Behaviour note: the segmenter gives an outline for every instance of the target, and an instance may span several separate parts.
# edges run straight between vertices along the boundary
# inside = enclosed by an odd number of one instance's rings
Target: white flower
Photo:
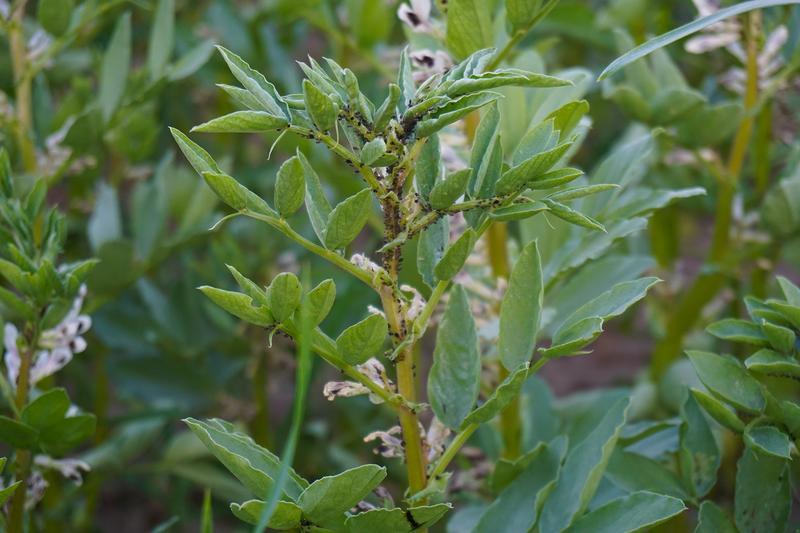
[[[430,0],[409,0],[409,4],[403,3],[398,7],[397,15],[399,19],[411,28],[414,32],[429,32],[433,29],[430,20],[431,9],[432,5]]]
[[[386,431],[374,431],[363,438],[364,442],[379,441],[379,443],[373,450],[374,453],[387,458],[402,458],[404,455],[404,448],[402,438],[398,437],[402,432],[400,426],[394,426]]]
[[[42,468],[55,470],[60,473],[63,477],[72,481],[80,486],[83,481],[83,474],[88,473],[91,469],[87,463],[76,459],[55,459],[46,455],[38,455],[34,457],[34,464]]]
[[[339,397],[352,397],[367,394],[369,395],[369,400],[374,404],[384,403],[382,398],[370,392],[369,388],[361,383],[352,381],[332,381],[326,383],[323,388],[323,394],[330,402]],[[377,359],[372,358],[362,364],[355,366],[357,370],[371,381],[381,387],[391,391],[395,390],[393,382],[389,379],[383,366]]]
[[[444,453],[446,446],[447,439],[452,431],[435,416],[431,422],[425,437],[425,443],[427,447],[427,459],[429,463],[434,461]]]
[[[716,49],[724,47],[729,48],[740,40],[741,33],[739,23],[734,19],[727,19],[719,22],[707,27],[695,37],[688,40],[685,45],[685,49],[689,52],[695,54],[701,54]],[[692,0],[701,17],[707,16],[712,14],[719,10],[719,2],[712,0]]]
[[[369,389],[360,383],[349,381],[332,381],[326,383],[323,388],[323,394],[327,400],[332,401],[339,397],[352,397],[370,393]]]
[[[444,73],[454,65],[453,61],[449,55],[444,51],[438,50],[434,52],[427,49],[414,51],[409,54],[412,63],[417,69],[413,74],[413,78],[415,82],[420,83],[437,74]]]

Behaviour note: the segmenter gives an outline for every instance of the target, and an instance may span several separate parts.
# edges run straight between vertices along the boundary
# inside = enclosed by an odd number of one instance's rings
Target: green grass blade
[[[645,56],[682,38],[702,30],[715,23],[740,14],[759,9],[784,5],[800,4],[800,0],[749,0],[720,10],[712,14],[693,21],[650,40],[634,48],[616,59],[605,68],[597,80],[603,80],[629,64]]]

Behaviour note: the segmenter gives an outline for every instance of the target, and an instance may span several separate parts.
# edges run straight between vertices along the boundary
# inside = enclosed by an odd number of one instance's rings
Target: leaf
[[[794,378],[800,377],[800,364],[794,357],[786,356],[768,349],[762,349],[757,352],[744,361],[745,367],[750,370],[766,375]]]
[[[202,286],[198,289],[217,305],[226,311],[243,320],[252,324],[264,327],[270,326],[276,321],[266,306],[255,306],[251,297],[241,293],[220,289],[208,286]]]
[[[536,181],[540,178],[547,177],[546,173],[557,163],[570,147],[572,143],[567,142],[556,146],[556,147],[537,153],[503,173],[497,183],[496,190],[497,194],[503,195],[512,193],[524,187],[527,183]]]
[[[624,54],[616,59],[604,69],[598,78],[600,80],[606,78],[631,63],[682,38],[702,30],[722,20],[754,10],[775,6],[797,4],[799,0],[750,0],[720,9],[709,15],[701,18],[647,41]]]
[[[274,85],[267,81],[262,74],[254,70],[241,58],[237,55],[221,46],[217,46],[218,51],[220,52],[234,77],[254,96],[261,105],[261,109],[272,115],[288,119],[290,115],[288,108],[286,104],[278,93]]]
[[[369,217],[372,207],[372,195],[370,189],[362,189],[361,191],[343,201],[335,207],[328,217],[324,238],[324,243],[327,249],[338,249],[347,246],[361,232]]]
[[[482,107],[495,101],[502,96],[498,93],[487,91],[465,95],[457,99],[452,101],[438,109],[433,113],[431,118],[420,121],[416,126],[415,131],[418,138],[429,137],[440,130]]]
[[[786,460],[758,452],[747,446],[737,465],[735,500],[735,522],[739,532],[782,533],[786,530],[791,508],[791,492],[789,480],[789,466]]]
[[[491,211],[488,215],[493,219],[499,221],[506,221],[523,220],[549,210],[547,206],[541,202],[534,201],[532,202],[519,203]]]
[[[273,454],[255,443],[250,437],[235,431],[232,427],[215,420],[202,421],[191,418],[187,418],[183,420],[211,453],[241,482],[255,495],[262,497],[268,494],[273,485],[273,480],[277,475],[280,465],[279,459]],[[309,484],[292,470],[284,488],[285,495],[295,500]]]
[[[505,0],[506,14],[506,18],[511,27],[514,32],[519,31],[523,31],[527,29],[531,21],[537,14],[542,6],[543,0]]]
[[[557,477],[563,454],[557,442],[542,446],[541,450],[530,462],[524,470],[499,493],[497,498],[486,508],[473,533],[513,533],[531,530],[536,521],[537,516]]]
[[[551,533],[560,532],[571,524],[585,511],[599,484],[626,419],[626,415],[629,404],[628,398],[621,398],[611,406],[592,432],[569,452],[561,471],[557,485],[545,504],[538,525],[541,533]]]
[[[276,179],[274,196],[275,206],[277,210],[284,218],[293,214],[303,205],[305,197],[305,170],[303,164],[297,156],[293,156],[284,162],[278,170]]]
[[[40,445],[43,451],[49,455],[57,457],[66,454],[89,438],[94,434],[96,427],[96,417],[92,414],[80,414],[78,415],[66,417],[42,430],[40,434]]]
[[[693,533],[738,533],[729,516],[713,502],[709,500],[705,500],[700,506],[697,526]]]
[[[449,221],[447,217],[443,217],[423,230],[418,239],[417,254],[417,268],[424,282],[430,287],[434,287],[436,283],[436,277],[434,271],[436,265],[440,262],[442,258],[449,239]]]
[[[469,180],[467,190],[470,198],[487,198],[491,196],[495,187],[495,183],[499,177],[502,166],[502,147],[499,142],[500,113],[497,104],[493,102],[483,114],[476,130],[472,146],[469,165],[472,170]]]
[[[800,288],[783,276],[777,276],[777,280],[788,303],[793,306],[800,307]]]
[[[179,147],[181,151],[198,174],[202,176],[204,172],[209,172],[221,174],[222,172],[214,159],[202,148],[177,129],[170,127],[170,131]]]
[[[758,325],[746,320],[729,318],[712,323],[705,330],[719,339],[745,343],[760,346],[766,346],[768,341]]]
[[[708,494],[715,484],[717,479],[717,472],[721,463],[721,454],[710,428],[694,396],[688,394],[681,408],[680,445],[678,457],[680,462],[680,469],[684,478],[688,483],[692,495],[697,498],[701,498]]]
[[[347,533],[371,533],[382,531],[396,533],[409,533],[431,527],[447,513],[453,506],[448,503],[440,503],[432,505],[412,507],[406,509],[394,508],[390,509],[380,508],[371,509],[348,517],[345,524]]]
[[[462,169],[453,173],[445,179],[438,181],[430,191],[429,200],[432,208],[436,210],[445,209],[453,205],[456,200],[464,194],[471,173],[471,169]]]
[[[345,361],[352,365],[362,364],[379,352],[383,346],[388,332],[388,325],[385,318],[378,314],[371,314],[369,317],[345,329],[336,340],[337,351]]]
[[[301,522],[302,516],[302,511],[298,505],[292,502],[284,501],[279,501],[269,522],[268,527],[276,530],[288,530],[298,528]],[[231,503],[230,508],[234,516],[246,523],[254,525],[258,524],[259,518],[266,502],[254,499],[241,503]]]
[[[471,411],[461,424],[462,429],[471,424],[481,424],[487,422],[493,418],[509,404],[519,393],[521,388],[527,377],[530,365],[525,363],[509,374],[503,382],[501,382],[484,403]]]
[[[606,476],[613,484],[627,492],[632,492],[644,490],[684,499],[688,497],[680,479],[666,466],[655,460],[640,454],[616,449],[612,455],[607,467]]]
[[[446,87],[445,94],[451,98],[488,89],[510,86],[538,88],[548,88],[570,86],[572,82],[555,77],[514,68],[507,68],[473,75],[459,79]]]
[[[441,259],[436,265],[434,269],[434,273],[437,279],[441,281],[446,281],[457,275],[466,261],[474,246],[476,239],[476,233],[472,228],[468,228],[455,242],[446,249]]]
[[[104,54],[100,70],[99,93],[98,98],[104,121],[108,122],[119,104],[124,93],[131,61],[131,19],[130,12],[125,12],[117,21],[111,38]]]
[[[582,117],[588,113],[590,108],[588,101],[584,100],[568,102],[548,115],[544,120],[554,119],[554,129],[560,132],[560,139],[565,139],[574,129],[579,123]]]
[[[0,441],[14,448],[33,449],[37,444],[39,433],[34,427],[5,416],[0,415]]]
[[[222,201],[227,205],[237,211],[249,210],[255,213],[261,214],[273,217],[277,217],[277,213],[260,197],[241,184],[235,178],[223,173],[203,172],[202,175],[207,184]]]
[[[744,440],[748,447],[762,454],[768,455],[789,460],[791,459],[790,452],[791,445],[789,437],[783,432],[773,426],[751,426],[746,429],[744,433]]]
[[[329,476],[319,479],[307,487],[296,501],[310,521],[325,527],[337,526],[344,523],[345,517],[344,513],[352,508],[378,486],[386,476],[386,469],[377,465],[369,464],[347,470],[334,476]]]
[[[39,431],[64,419],[71,404],[68,396],[66,392],[63,388],[55,388],[47,391],[26,405],[21,414],[22,422],[29,425]]]
[[[13,483],[1,489],[0,490],[0,505],[4,506],[13,495],[16,491],[18,486],[22,483],[22,480]]]
[[[122,238],[122,217],[116,189],[101,181],[98,185],[95,206],[87,225],[87,234],[92,250],[96,252],[105,244]]]
[[[209,59],[214,49],[214,41],[209,39],[201,42],[188,51],[167,68],[167,76],[169,81],[174,82],[187,78],[199,70]]]
[[[159,0],[156,8],[148,46],[147,66],[150,73],[150,80],[158,80],[164,73],[167,64],[173,51],[174,41],[175,9],[174,0]]]
[[[324,242],[326,229],[331,211],[331,207],[325,195],[318,176],[304,155],[298,150],[296,153],[304,167],[306,188],[305,196],[306,208],[310,220],[315,233],[321,242]]]
[[[690,359],[700,379],[711,393],[739,409],[754,414],[762,412],[766,403],[760,385],[756,379],[749,375],[741,365],[728,358],[708,352],[690,350],[686,352]]]
[[[275,277],[267,290],[267,297],[268,307],[275,319],[279,322],[284,322],[291,316],[300,304],[302,297],[302,288],[299,280],[297,276],[290,272],[282,272]]]
[[[682,513],[686,508],[682,501],[673,497],[646,491],[639,491],[623,497],[613,500],[585,515],[575,522],[572,526],[565,530],[565,533],[628,533],[647,530]]]
[[[382,137],[376,137],[374,140],[365,143],[361,151],[361,161],[366,165],[371,166],[383,156],[386,152],[386,143]]]
[[[59,37],[63,35],[69,27],[70,22],[74,7],[74,0],[39,0],[37,7],[37,18],[39,22],[46,31],[54,36]]]
[[[306,298],[308,298],[308,304],[302,308],[307,309],[312,315],[310,322],[312,327],[316,327],[320,323],[326,318],[332,308],[335,301],[336,293],[336,287],[333,279],[328,279],[323,281],[306,294]]]
[[[692,388],[690,391],[693,396],[708,414],[716,421],[723,426],[740,433],[744,431],[745,425],[732,410],[716,398],[697,389]]]
[[[539,348],[538,351],[543,357],[550,358],[576,354],[583,354],[579,350],[595,340],[603,331],[603,318],[594,316],[582,319],[566,327],[561,328],[553,338],[550,346],[546,348]]]
[[[499,320],[498,353],[504,367],[509,370],[516,368],[524,362],[529,361],[533,353],[540,324],[544,290],[541,262],[537,241],[532,241],[523,248],[512,270],[506,291],[502,300]]]
[[[438,135],[432,134],[427,140],[423,146],[416,164],[415,175],[415,181],[416,187],[421,197],[427,201],[433,188],[439,180],[441,172],[441,164],[440,143]]]
[[[428,397],[433,411],[437,418],[450,428],[457,429],[475,404],[479,393],[481,365],[476,328],[465,289],[460,285],[455,285],[450,292],[450,298],[438,328],[432,366],[428,378]]]
[[[193,127],[190,132],[221,133],[257,133],[276,130],[280,130],[288,126],[287,120],[279,116],[263,111],[244,110],[242,111],[236,111],[210,120],[202,124]]]
[[[543,198],[541,201],[546,205],[551,213],[561,219],[572,224],[592,230],[606,232],[606,228],[598,221],[571,208],[565,205],[548,198]]]
[[[448,3],[447,14],[447,26],[445,43],[448,49],[456,58],[463,58],[478,50],[488,48],[494,44],[490,5],[480,0],[453,0]]]
[[[788,353],[793,353],[797,338],[795,333],[792,329],[779,325],[773,324],[762,319],[761,324],[761,331],[766,338],[770,346],[779,352]]]
[[[328,131],[332,129],[337,119],[338,111],[335,104],[331,98],[309,80],[305,79],[303,82],[303,91],[306,110],[318,129],[322,131]]]

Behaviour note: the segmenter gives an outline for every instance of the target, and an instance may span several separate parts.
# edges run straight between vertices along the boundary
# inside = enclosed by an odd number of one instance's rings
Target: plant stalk
[[[26,74],[28,66],[27,50],[24,33],[24,17],[27,0],[21,0],[14,4],[9,23],[9,43],[15,87],[16,135],[18,146],[25,171],[31,173],[36,171],[36,154],[32,137],[33,130],[31,80]]]
[[[17,481],[22,481],[14,493],[10,506],[8,525],[9,533],[24,533],[24,517],[27,487],[27,479],[30,475],[31,461],[31,452],[27,450],[16,450],[15,473]],[[37,335],[33,334],[23,350],[19,350],[21,359],[15,400],[16,411],[21,413],[27,403],[30,385],[30,372]]]

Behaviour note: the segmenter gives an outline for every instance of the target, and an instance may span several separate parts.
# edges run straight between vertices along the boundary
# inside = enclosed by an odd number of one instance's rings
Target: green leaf
[[[712,489],[716,482],[718,469],[721,463],[721,454],[710,428],[694,396],[688,395],[681,408],[680,444],[679,453],[680,469],[689,486],[692,495],[698,498],[702,498]]]
[[[70,22],[74,7],[74,0],[39,0],[37,7],[37,18],[39,22],[46,31],[54,36],[59,37],[63,35],[69,27]]]
[[[800,288],[783,276],[778,276],[777,280],[788,303],[793,306],[800,307]]]
[[[207,172],[203,172],[202,175],[205,181],[218,197],[227,205],[237,211],[249,210],[255,213],[261,214],[277,218],[277,213],[260,197],[238,182],[235,178],[223,173]]]
[[[455,172],[445,179],[437,182],[430,192],[429,201],[432,208],[436,210],[448,208],[460,197],[464,194],[471,173],[471,169],[463,169]]]
[[[606,476],[613,484],[627,492],[634,492],[642,490],[663,494],[683,499],[688,497],[680,479],[666,466],[655,460],[633,452],[628,452],[617,448],[612,455],[607,467]]]
[[[174,42],[175,8],[174,0],[160,0],[157,4],[149,41],[148,48],[147,64],[151,80],[157,80],[163,75],[167,64],[172,54]]]
[[[729,516],[712,501],[706,499],[700,507],[697,526],[693,533],[737,533],[735,526]]]
[[[776,350],[783,353],[791,353],[795,350],[796,334],[792,329],[779,325],[773,324],[762,319],[761,324],[761,331],[768,341],[770,346]]]
[[[428,200],[431,192],[439,180],[441,172],[441,164],[440,143],[438,135],[433,134],[428,138],[423,147],[417,160],[415,172],[415,182],[418,192],[424,200]]]
[[[619,189],[619,185],[613,184],[596,184],[592,185],[571,187],[563,189],[555,193],[548,195],[548,198],[560,202],[566,202],[571,201],[588,196],[605,192],[610,190]]]
[[[336,293],[336,287],[333,279],[328,279],[323,281],[307,293],[308,303],[305,307],[312,315],[310,322],[312,327],[315,327],[325,319],[332,308],[335,301]]]
[[[337,351],[345,361],[352,365],[362,364],[372,357],[378,354],[384,344],[388,331],[388,326],[385,318],[378,314],[371,314],[369,317],[345,329],[336,340]]]
[[[768,455],[789,460],[791,459],[790,453],[791,445],[789,437],[783,432],[773,426],[761,425],[763,426],[749,426],[744,433],[744,441],[750,448],[762,454]]]
[[[777,312],[796,329],[800,329],[800,306],[796,306],[782,302],[773,300],[768,300],[767,303],[771,308]]]
[[[754,414],[762,412],[766,403],[760,385],[756,379],[749,375],[745,369],[738,363],[731,359],[708,352],[690,350],[686,352],[690,359],[700,379],[711,393],[739,409]]]
[[[798,0],[750,0],[720,9],[709,15],[701,18],[647,41],[624,54],[616,59],[603,70],[597,80],[602,80],[631,63],[653,52],[687,36],[702,30],[718,22],[734,16],[754,10],[775,6],[794,4],[798,3]]]
[[[759,346],[766,346],[768,341],[758,325],[746,320],[729,318],[714,322],[706,328],[707,332],[720,339],[751,344]]]
[[[332,129],[337,119],[338,111],[334,102],[331,98],[309,80],[303,80],[303,91],[306,110],[318,129],[322,131],[328,131]]]
[[[575,354],[580,355],[584,353],[579,350],[595,340],[603,331],[603,318],[594,316],[582,319],[568,326],[559,329],[557,333],[552,340],[551,346],[544,348],[538,350],[542,357],[551,358]]]
[[[596,220],[565,205],[548,198],[544,198],[541,200],[552,214],[561,219],[572,224],[592,230],[606,232],[606,228],[601,223]]]
[[[5,416],[0,415],[0,441],[14,448],[33,449],[37,444],[39,433],[34,427]]]
[[[472,170],[467,189],[470,198],[489,198],[494,191],[495,184],[500,175],[502,167],[502,147],[499,141],[500,113],[497,104],[493,102],[484,113],[476,130],[470,157],[470,166]]]
[[[447,24],[445,44],[450,52],[457,58],[463,58],[478,50],[491,47],[494,43],[490,4],[480,0],[452,0],[448,2],[447,17]]]
[[[401,95],[401,89],[396,83],[389,83],[389,93],[384,101],[374,114],[374,126],[375,130],[380,131],[384,130],[388,125],[392,117],[393,117]]]
[[[346,532],[351,533],[372,533],[380,531],[395,533],[409,533],[431,527],[451,509],[453,505],[446,503],[440,503],[432,505],[413,507],[406,509],[395,508],[389,509],[377,508],[349,516],[346,521]]]
[[[697,389],[692,388],[690,391],[692,395],[708,414],[716,421],[723,426],[740,433],[744,431],[745,425],[732,410],[716,398]]]
[[[217,46],[218,51],[220,52],[234,77],[255,97],[260,104],[262,110],[272,115],[288,119],[290,115],[287,105],[280,96],[273,84],[267,81],[262,74],[254,70],[241,58],[237,55],[221,46]]]
[[[273,324],[275,320],[268,308],[264,306],[258,306],[254,304],[253,300],[250,296],[240,293],[207,286],[198,287],[209,299],[229,313],[245,321],[258,326],[266,327]]]
[[[47,391],[26,405],[21,414],[22,422],[40,431],[62,420],[66,415],[71,403],[67,394],[63,388],[55,388]]]
[[[481,424],[487,422],[493,418],[509,404],[519,393],[521,388],[527,377],[530,365],[525,363],[510,373],[503,382],[501,382],[484,403],[479,406],[470,412],[461,424],[462,429],[471,424]]]
[[[276,130],[280,130],[288,126],[287,120],[280,116],[263,111],[244,110],[242,111],[237,111],[218,117],[199,125],[193,127],[190,132],[221,133],[257,133]]]
[[[682,513],[686,508],[682,501],[673,497],[646,491],[640,491],[611,501],[580,518],[571,526],[564,533],[629,533],[641,531],[645,531]]]
[[[450,298],[438,328],[432,366],[428,378],[428,397],[433,411],[437,418],[451,428],[457,429],[475,404],[479,393],[481,365],[476,326],[471,311],[467,294],[462,285],[455,285],[450,292]]]
[[[768,349],[761,349],[746,360],[744,364],[747,369],[766,375],[794,378],[800,378],[800,364],[795,358],[784,355]]]
[[[311,522],[325,527],[337,527],[345,522],[345,513],[353,507],[377,487],[386,476],[386,469],[377,465],[368,464],[347,470],[334,476],[329,476],[319,479],[307,487],[297,500],[298,504]]]
[[[443,217],[423,230],[418,240],[417,253],[417,268],[424,282],[430,287],[434,287],[436,283],[435,267],[441,260],[449,240],[449,221],[447,217]]]
[[[104,54],[100,70],[99,93],[98,98],[104,121],[108,122],[119,104],[125,90],[131,59],[131,17],[129,12],[125,12],[118,20],[111,38]]]
[[[372,195],[370,189],[362,189],[361,191],[343,201],[335,207],[328,217],[324,238],[324,243],[327,249],[338,249],[347,246],[361,232],[369,217],[372,207]]]
[[[332,209],[326,197],[318,176],[304,155],[298,150],[296,153],[304,167],[305,173],[306,190],[305,195],[306,209],[313,228],[315,233],[322,243],[325,239],[325,233],[329,217]]]
[[[297,276],[290,272],[282,272],[275,277],[267,290],[267,299],[269,310],[278,322],[284,322],[291,316],[300,304],[302,297],[302,288],[299,280]]]
[[[293,214],[303,205],[305,197],[305,170],[303,164],[297,156],[293,156],[284,162],[279,169],[276,178],[274,197],[275,207],[282,217],[287,217]]]
[[[268,302],[265,289],[264,289],[254,282],[243,275],[231,265],[226,265],[242,291],[252,299],[254,305],[263,306],[268,306]]]
[[[426,119],[419,122],[415,129],[418,138],[424,138],[432,135],[448,125],[457,121],[480,108],[497,100],[502,96],[498,93],[487,91],[477,93],[464,95],[452,101],[438,109],[432,114],[432,118]]]
[[[276,530],[293,530],[299,527],[302,519],[302,511],[298,505],[292,502],[286,501],[279,501],[268,523],[268,528]],[[249,524],[254,525],[258,524],[260,516],[266,502],[259,500],[250,500],[240,504],[236,503],[231,503],[230,508],[233,514],[240,520]]]
[[[199,70],[209,59],[214,49],[214,41],[209,39],[199,43],[175,61],[174,63],[167,67],[167,76],[169,81],[174,82],[187,78]]]
[[[486,508],[473,532],[478,533],[513,533],[531,530],[542,507],[557,477],[564,450],[559,449],[558,443],[550,443],[543,446],[522,472],[502,490],[494,501]]]
[[[462,95],[489,89],[510,86],[538,88],[550,88],[573,85],[570,81],[542,74],[530,72],[514,68],[507,68],[468,76],[455,81],[446,87],[446,95],[452,98]]]
[[[0,505],[5,505],[8,501],[13,495],[16,491],[17,487],[22,483],[22,480],[15,482],[8,486],[0,489]]]
[[[272,453],[258,445],[249,437],[234,430],[232,426],[217,420],[202,421],[187,417],[184,421],[210,452],[241,482],[256,496],[264,497],[270,492],[280,467],[280,460]],[[304,489],[308,486],[307,482],[292,470],[284,488],[285,494],[292,499],[297,499]]]
[[[541,261],[537,241],[532,241],[523,248],[512,270],[507,288],[502,301],[499,320],[498,353],[504,367],[509,370],[516,368],[524,362],[529,361],[533,353],[540,324],[543,301],[544,289]]]
[[[179,147],[181,151],[198,174],[202,176],[204,172],[210,172],[219,174],[223,173],[214,159],[202,148],[177,129],[170,127],[170,131]]]
[[[590,108],[588,101],[584,100],[568,102],[548,115],[544,120],[554,119],[554,129],[560,132],[560,139],[566,139],[569,135],[579,123],[582,117],[588,113]]]
[[[386,152],[386,143],[382,137],[376,137],[374,140],[365,143],[361,151],[361,161],[366,165],[371,166],[382,158]]]
[[[434,269],[435,276],[438,280],[445,281],[450,279],[456,276],[466,261],[474,246],[476,239],[476,233],[472,228],[468,228],[455,242],[446,249],[441,259],[436,265]]]
[[[537,201],[529,202],[519,203],[491,211],[488,215],[493,219],[499,221],[506,221],[523,220],[549,210],[545,204]]]
[[[40,434],[40,445],[44,452],[53,456],[60,456],[66,454],[89,438],[94,434],[96,427],[96,417],[91,414],[81,414],[79,415],[67,417],[43,429]]]
[[[790,512],[792,499],[789,479],[790,475],[788,462],[784,459],[761,453],[747,446],[737,465],[735,500],[735,522],[740,532],[782,533],[786,530]]]
[[[545,504],[538,525],[541,533],[553,533],[562,531],[573,523],[586,509],[598,487],[622,428],[625,423],[629,400],[624,397],[614,403],[608,410],[603,418],[591,433],[568,453],[560,474],[557,485]]]
[[[567,142],[550,149],[538,153],[532,156],[506,171],[497,182],[496,189],[497,194],[503,195],[512,193],[522,188],[531,181],[534,185],[538,179],[545,178],[548,172],[561,158],[565,154],[572,144],[571,142]]]

